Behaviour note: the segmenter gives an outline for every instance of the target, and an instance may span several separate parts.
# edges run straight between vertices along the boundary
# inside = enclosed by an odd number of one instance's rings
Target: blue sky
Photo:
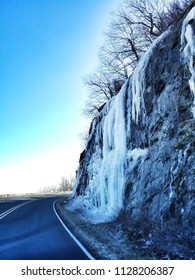
[[[118,0],[0,0],[0,193],[11,192],[34,191],[46,185],[58,184],[60,177],[74,175],[78,162],[81,146],[78,134],[85,129],[86,121],[80,113],[87,95],[87,89],[83,87],[82,77],[94,70],[97,64],[97,56],[98,50],[103,43],[103,33],[108,25],[110,18],[110,12],[116,8]]]

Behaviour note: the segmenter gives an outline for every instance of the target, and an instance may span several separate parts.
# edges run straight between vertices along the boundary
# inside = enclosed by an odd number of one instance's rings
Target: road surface
[[[67,232],[59,220],[54,211],[53,207],[54,201],[58,198],[55,196],[53,197],[40,197],[23,200],[5,201],[0,203],[0,260],[34,260],[84,260],[89,258]]]

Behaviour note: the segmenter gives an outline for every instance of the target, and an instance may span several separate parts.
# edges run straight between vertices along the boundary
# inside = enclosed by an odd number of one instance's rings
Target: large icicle
[[[97,144],[94,151],[91,155],[89,164],[87,168],[89,179],[88,183],[81,197],[75,197],[73,201],[68,207],[73,210],[79,208],[83,208],[87,217],[92,218],[94,222],[100,222],[112,219],[117,216],[120,210],[123,206],[123,195],[125,187],[125,165],[127,157],[126,140],[125,107],[125,96],[127,88],[127,82],[123,87],[118,95],[106,103],[103,112],[102,110],[103,117],[99,129],[101,130],[101,134],[103,138],[103,147],[101,147]],[[79,180],[79,174],[77,174],[78,182]],[[92,130],[91,136],[93,133],[93,128]],[[96,136],[100,138],[100,135]]]
[[[101,205],[102,209],[110,212],[110,214],[118,212],[117,209],[121,209],[123,202],[123,194],[125,183],[124,176],[125,169],[126,151],[126,138],[125,115],[125,103],[124,99],[126,90],[126,86],[125,84],[120,93],[116,97],[105,120],[103,128],[103,159],[101,168],[100,173],[100,183]]]
[[[195,8],[194,6],[188,14],[183,23],[181,37],[182,55],[182,59],[188,66],[191,76],[189,80],[189,84],[190,88],[191,91],[194,96],[194,98],[192,110],[193,117],[195,118]]]

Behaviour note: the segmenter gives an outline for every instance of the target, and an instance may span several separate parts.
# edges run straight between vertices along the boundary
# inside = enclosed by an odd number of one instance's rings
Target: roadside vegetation
[[[74,187],[75,178],[74,177],[70,177],[69,179],[65,177],[62,177],[60,181],[59,186],[45,186],[42,188],[41,188],[39,192],[42,193],[58,193],[72,191]]]
[[[53,186],[55,185],[50,186],[46,186],[42,187],[39,191],[32,193],[22,193],[4,194],[0,194],[0,199],[3,198],[9,198],[17,196],[33,196],[41,194],[56,194],[60,193],[60,194],[68,192],[72,192],[72,191],[74,187],[75,178],[73,176],[69,178],[69,179],[65,177],[62,177],[60,181],[59,186]]]

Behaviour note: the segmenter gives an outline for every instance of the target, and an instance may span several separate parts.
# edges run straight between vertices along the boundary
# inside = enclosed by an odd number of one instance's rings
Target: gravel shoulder
[[[71,212],[65,208],[66,199],[68,199],[68,195],[67,198],[59,199],[56,203],[56,210],[58,214],[64,223],[67,227],[75,236],[94,258],[98,260],[123,260],[127,259],[131,260],[136,259],[149,259],[149,255],[147,258],[145,252],[137,249],[134,245],[128,242],[124,233],[120,227],[120,224],[114,223],[92,224],[85,220],[82,216],[75,212]]]

